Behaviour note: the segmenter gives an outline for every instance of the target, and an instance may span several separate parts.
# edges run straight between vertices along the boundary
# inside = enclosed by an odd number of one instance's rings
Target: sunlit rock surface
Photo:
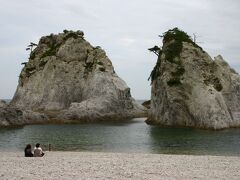
[[[20,75],[18,87],[10,105],[24,110],[29,110],[37,112],[43,112],[53,119],[65,122],[72,121],[86,121],[111,120],[138,117],[146,115],[146,111],[144,107],[138,104],[131,96],[130,89],[126,84],[115,72],[111,62],[102,48],[98,46],[94,47],[84,39],[84,35],[82,31],[78,31],[74,32],[65,30],[64,32],[56,35],[52,34],[41,38],[35,49],[31,52],[29,60],[25,65]]]
[[[221,56],[218,56],[213,59],[203,50],[193,42],[182,42],[182,48],[180,54],[170,61],[166,55],[173,46],[170,44],[175,43],[175,40],[171,39],[168,41],[163,41],[163,47],[158,59],[154,72],[155,72],[155,76],[152,80],[151,105],[147,122],[149,124],[154,124],[166,126],[182,126],[202,128],[219,129],[240,126],[240,78],[239,74],[235,72]]]

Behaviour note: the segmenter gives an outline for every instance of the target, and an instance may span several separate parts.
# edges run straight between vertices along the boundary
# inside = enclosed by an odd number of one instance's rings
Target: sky
[[[100,46],[104,49],[111,60],[117,73],[127,84],[131,89],[132,96],[137,99],[150,99],[151,89],[150,83],[147,79],[156,62],[157,58],[154,54],[149,52],[147,49],[156,45],[161,45],[161,39],[157,36],[170,29],[177,27],[191,35],[196,34],[199,45],[213,57],[221,54],[226,61],[238,72],[240,72],[240,9],[240,0],[167,0],[123,0],[119,1],[115,0],[26,0],[22,1],[16,0],[0,0],[0,93],[0,99],[11,99],[15,92],[18,82],[18,77],[23,67],[20,63],[28,60],[28,52],[25,51],[26,46],[31,42],[37,43],[41,37],[53,33],[55,34],[61,32],[65,29],[72,30],[82,30],[85,34],[85,39],[89,41],[93,46]]]

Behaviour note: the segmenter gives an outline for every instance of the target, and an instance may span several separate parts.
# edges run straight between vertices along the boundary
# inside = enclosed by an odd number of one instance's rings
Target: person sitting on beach
[[[32,148],[31,150],[31,145],[29,144],[27,144],[24,151],[25,153],[25,157],[33,157]]]
[[[42,150],[42,148],[41,148],[39,143],[37,143],[35,149],[34,147],[34,152],[33,156],[36,157],[40,157],[44,156],[44,154]]]

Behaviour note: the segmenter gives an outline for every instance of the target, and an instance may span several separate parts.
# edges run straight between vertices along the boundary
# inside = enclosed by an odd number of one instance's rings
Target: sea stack
[[[98,46],[94,47],[89,42],[85,40],[83,31],[65,31],[56,35],[52,34],[41,38],[38,44],[31,43],[30,47],[31,53],[28,62],[24,63],[24,67],[21,72],[17,89],[13,99],[10,104],[11,106],[26,110],[46,113],[51,118],[65,122],[74,121],[121,120],[135,117],[144,116],[146,112],[144,107],[138,104],[131,96],[130,89],[126,84],[116,73],[111,62],[102,48]],[[33,50],[31,48],[36,46]]]
[[[240,126],[240,76],[228,64],[220,55],[214,58],[214,60],[185,33],[177,28],[175,28],[163,34],[163,44],[162,48],[156,47],[149,49],[158,55],[158,59],[156,65],[153,70],[150,77],[152,81],[151,100],[151,107],[149,112],[149,116],[146,122],[149,124],[168,126],[179,126],[200,128],[209,129],[220,129]]]

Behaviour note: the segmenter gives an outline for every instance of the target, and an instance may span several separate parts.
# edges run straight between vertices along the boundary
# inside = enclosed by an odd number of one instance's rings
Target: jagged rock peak
[[[80,61],[86,68],[85,75],[87,75],[89,69],[90,71],[93,67],[98,69],[100,71],[109,71],[113,72],[114,71],[111,63],[106,56],[105,52],[98,46],[94,47],[90,45],[91,44],[84,39],[84,33],[81,31],[70,31],[64,30],[64,33],[60,33],[56,35],[52,34],[48,36],[45,36],[41,38],[38,44],[32,43],[28,46],[31,46],[31,51],[29,61],[21,64],[25,65],[20,75],[19,83],[23,86],[24,82],[26,82],[35,72],[43,70],[46,68],[47,63],[51,63],[53,61],[62,61],[66,63],[72,63],[76,61]],[[99,61],[100,58],[102,58],[103,62]],[[37,47],[34,49],[32,48]],[[52,67],[55,68],[55,66]],[[67,71],[64,72],[67,73]]]
[[[151,107],[147,123],[152,124],[156,124],[170,126],[185,126],[201,128],[221,129],[231,127],[236,127],[240,125],[240,116],[238,115],[240,111],[240,77],[226,62],[221,56],[217,56],[214,60],[184,32],[176,28],[175,28],[163,34],[163,44],[162,48],[157,49],[159,54],[157,62],[150,76],[152,82]]]
[[[39,111],[47,113],[50,111],[52,117],[52,111],[59,111],[54,116],[61,114],[57,119],[79,120],[88,119],[88,121],[98,119],[104,119],[105,116],[112,118],[116,117],[120,118],[123,114],[127,117],[134,117],[145,112],[144,108],[136,104],[135,100],[131,96],[130,89],[126,84],[115,72],[111,62],[103,49],[99,46],[94,47],[89,42],[84,39],[84,33],[81,31],[65,31],[56,35],[52,34],[41,38],[38,44],[31,43],[28,49],[31,51],[29,61],[24,63],[24,67],[20,75],[19,82],[16,92],[10,105],[23,109],[29,109],[35,111]]]

